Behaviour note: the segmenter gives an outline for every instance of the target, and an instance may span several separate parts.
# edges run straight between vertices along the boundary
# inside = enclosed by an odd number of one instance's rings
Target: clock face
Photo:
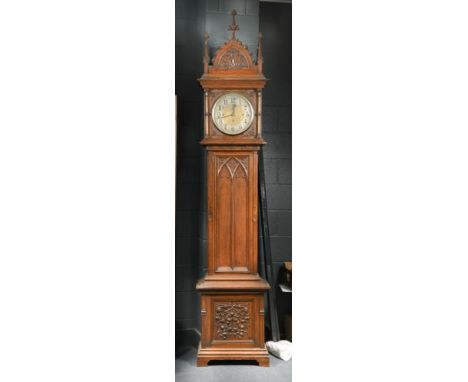
[[[212,118],[215,125],[221,132],[230,135],[237,135],[247,130],[250,126],[253,120],[254,116],[253,106],[247,98],[237,93],[228,93],[219,97],[215,103],[212,110]]]

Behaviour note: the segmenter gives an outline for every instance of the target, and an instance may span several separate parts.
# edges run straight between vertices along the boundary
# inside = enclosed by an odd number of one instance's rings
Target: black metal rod
[[[268,221],[265,176],[263,154],[262,148],[259,152],[259,205],[260,203],[259,209],[261,216],[261,225],[263,241],[263,258],[265,266],[265,273],[266,279],[272,288],[267,293],[267,298],[270,326],[272,340],[276,342],[280,340],[280,336],[276,300],[276,287],[274,283],[272,264],[269,227]]]

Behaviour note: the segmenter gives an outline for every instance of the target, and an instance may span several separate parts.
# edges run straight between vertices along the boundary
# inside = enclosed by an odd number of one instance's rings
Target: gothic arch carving
[[[225,167],[227,171],[224,173],[228,174],[231,179],[238,177],[248,177],[248,169],[247,167],[248,157],[242,157],[231,156],[227,157],[217,157],[217,174],[222,176],[221,172]]]

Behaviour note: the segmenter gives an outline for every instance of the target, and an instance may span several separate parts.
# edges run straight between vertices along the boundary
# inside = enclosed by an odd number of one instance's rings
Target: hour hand
[[[234,115],[234,110],[232,113],[227,115],[223,115],[221,118],[229,117]]]

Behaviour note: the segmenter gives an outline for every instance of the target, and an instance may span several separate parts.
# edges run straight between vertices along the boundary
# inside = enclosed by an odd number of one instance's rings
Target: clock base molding
[[[242,149],[251,149],[258,151],[259,147],[256,146],[266,145],[266,141],[262,138],[251,138],[233,137],[228,141],[222,138],[215,137],[213,138],[205,138],[201,140],[200,144],[207,146],[232,146],[243,145]],[[213,149],[220,149],[217,147]]]
[[[261,291],[265,292],[270,289],[270,285],[257,274],[238,274],[221,273],[217,274],[208,274],[203,278],[199,280],[195,289],[201,292],[206,291],[231,291],[235,290],[244,291]]]
[[[200,342],[197,358],[197,367],[201,367],[208,366],[208,361],[224,361],[228,360],[241,361],[256,361],[260,367],[269,367],[269,354],[265,347],[255,348],[240,348],[236,349],[216,348],[209,348],[205,349],[201,348],[201,344]]]

